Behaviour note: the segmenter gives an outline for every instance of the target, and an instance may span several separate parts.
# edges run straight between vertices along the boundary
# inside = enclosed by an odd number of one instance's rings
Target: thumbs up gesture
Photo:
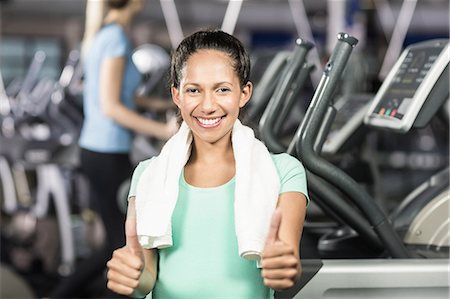
[[[289,288],[293,286],[299,274],[299,268],[300,266],[298,254],[296,254],[294,246],[288,244],[280,239],[279,232],[282,220],[281,210],[277,209],[273,214],[261,261],[262,269],[261,274],[264,280],[264,284],[268,287],[279,290]]]
[[[127,215],[127,219],[125,224],[126,244],[125,246],[114,251],[111,259],[107,263],[108,272],[107,274],[108,282],[107,284],[108,288],[117,293],[128,296],[132,294],[139,285],[140,278],[144,267],[144,257],[143,250],[137,239],[135,210],[134,205],[134,200],[130,200]]]

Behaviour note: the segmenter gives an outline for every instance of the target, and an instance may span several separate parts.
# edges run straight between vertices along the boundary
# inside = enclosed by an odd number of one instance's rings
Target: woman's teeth
[[[201,124],[210,126],[215,124],[219,122],[221,118],[222,117],[218,117],[218,118],[211,119],[197,118],[197,119]]]

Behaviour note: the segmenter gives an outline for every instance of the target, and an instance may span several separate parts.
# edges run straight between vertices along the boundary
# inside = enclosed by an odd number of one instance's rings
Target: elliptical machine
[[[324,141],[328,135],[335,111],[331,103],[333,94],[353,48],[358,43],[356,39],[346,34],[339,34],[337,44],[326,66],[321,80],[306,114],[289,147],[288,152],[299,157],[308,172],[308,185],[318,196],[321,206],[351,228],[351,234],[357,234],[363,244],[362,249],[370,248],[371,252],[367,256],[361,255],[358,259],[302,260],[304,272],[301,283],[289,292],[296,294],[295,298],[406,298],[448,298],[449,292],[448,284],[450,236],[449,232],[450,218],[448,214],[450,198],[448,182],[448,166],[411,193],[389,218],[372,197],[348,175],[320,156]],[[444,106],[449,97],[448,89],[450,52],[448,40],[435,40],[413,45],[406,49],[384,82],[366,113],[365,124],[386,130],[406,132],[412,128],[426,125]],[[323,244],[345,243],[348,238],[341,238],[341,231],[323,240]]]
[[[45,256],[47,272],[55,270],[62,275],[68,275],[72,270],[77,257],[76,246],[82,243],[75,243],[71,219],[74,195],[81,192],[72,183],[78,187],[82,184],[78,174],[73,170],[77,168],[77,141],[83,116],[75,97],[69,90],[76,77],[76,68],[79,63],[78,51],[74,50],[70,53],[58,82],[48,79],[38,79],[41,69],[46,58],[46,54],[40,50],[36,53],[25,78],[20,85],[18,80],[12,87],[0,92],[0,183],[2,211],[12,218],[11,238],[20,239],[20,246],[34,236],[38,221],[46,218],[54,211],[59,232],[58,243],[58,257],[56,254]],[[30,188],[28,175],[30,171],[35,182],[35,188]],[[16,229],[20,233],[14,233]]]

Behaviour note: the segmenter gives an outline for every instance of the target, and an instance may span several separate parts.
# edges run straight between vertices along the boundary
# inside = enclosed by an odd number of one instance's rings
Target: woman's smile
[[[207,128],[214,128],[219,126],[225,116],[220,116],[222,117],[216,117],[212,118],[210,117],[206,118],[200,117],[193,117],[196,119],[197,123],[200,127]]]

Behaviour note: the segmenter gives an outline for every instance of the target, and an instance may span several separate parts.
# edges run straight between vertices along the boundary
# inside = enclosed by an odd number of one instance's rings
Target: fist
[[[145,262],[142,248],[138,241],[136,230],[135,201],[130,199],[127,214],[127,218],[125,224],[126,245],[125,246],[114,251],[111,259],[107,263],[108,270],[107,275],[108,280],[107,287],[113,291],[119,294],[130,296],[139,285],[140,277],[143,271]]]
[[[279,237],[279,230],[281,222],[281,211],[277,209],[273,214],[264,250],[262,255],[261,262],[262,269],[261,274],[264,280],[264,284],[268,287],[278,290],[286,289],[294,286],[300,272],[300,263],[294,247],[282,241]]]
[[[107,263],[108,270],[107,275],[108,280],[107,287],[113,291],[119,294],[130,296],[138,286],[140,277],[144,266],[143,259],[138,255],[128,246],[123,247],[115,250],[111,259]]]

